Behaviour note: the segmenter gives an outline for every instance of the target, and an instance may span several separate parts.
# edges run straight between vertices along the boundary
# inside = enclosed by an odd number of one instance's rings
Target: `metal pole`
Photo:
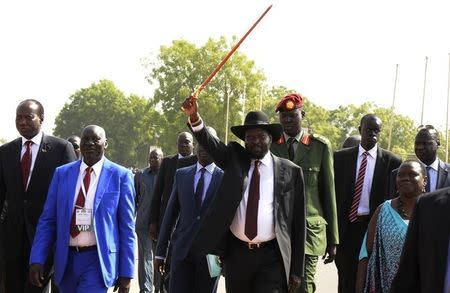
[[[262,106],[263,96],[265,93],[264,94],[264,90],[262,87],[261,91],[259,103],[259,111],[262,111]]]
[[[225,134],[225,146],[228,142],[228,134],[229,116],[229,104],[230,100],[229,95],[227,90],[225,91],[226,99],[226,117]]]
[[[449,142],[448,127],[449,106],[450,94],[450,52],[449,54],[449,67],[448,76],[447,95],[447,104],[446,123],[446,142],[445,157],[445,161],[448,162],[448,146]]]
[[[396,64],[396,68],[395,75],[394,83],[393,96],[391,110],[392,111],[390,119],[389,134],[388,146],[388,150],[391,150],[392,132],[394,116],[395,99],[396,95],[397,82],[398,78],[398,74],[399,64]]]
[[[242,120],[242,124],[244,124],[245,117],[246,113],[245,114],[246,98],[246,83],[244,84],[243,99],[243,108],[242,106],[243,111]]]
[[[422,101],[421,118],[421,125],[423,125],[424,106],[425,101],[426,87],[427,68],[428,61],[428,58],[426,55],[425,60],[425,67],[424,76],[423,93]]]

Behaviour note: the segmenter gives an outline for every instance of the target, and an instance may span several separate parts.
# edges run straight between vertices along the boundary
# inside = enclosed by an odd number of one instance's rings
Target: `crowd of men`
[[[189,96],[181,106],[188,120],[188,129],[177,136],[178,154],[164,157],[160,147],[151,147],[148,154],[148,167],[135,173],[105,158],[108,143],[105,130],[99,125],[87,125],[79,136],[74,135],[65,140],[44,134],[40,129],[44,119],[44,108],[38,100],[23,100],[16,108],[16,125],[20,137],[0,147],[0,292],[105,292],[113,286],[120,292],[128,292],[135,268],[135,245],[138,253],[138,276],[140,292],[216,292],[218,276],[223,274],[227,292],[237,293],[266,292],[316,292],[314,277],[320,256],[326,264],[335,262],[338,272],[338,293],[355,293],[360,250],[371,218],[383,202],[394,197],[397,191],[396,180],[401,158],[377,145],[383,122],[375,114],[363,115],[358,129],[360,136],[348,136],[341,149],[333,152],[327,139],[302,127],[304,98],[299,93],[285,95],[274,107],[279,116],[279,123],[270,123],[267,115],[259,110],[247,113],[243,125],[231,126],[231,132],[244,143],[232,142],[225,145],[201,117],[196,100]],[[417,159],[426,169],[427,195],[420,199],[413,216],[403,219],[411,221],[398,275],[394,281],[393,292],[449,292],[450,284],[450,212],[450,165],[438,159],[439,135],[434,127],[427,125],[419,129],[414,142]],[[214,272],[216,267],[221,268],[221,273]]]

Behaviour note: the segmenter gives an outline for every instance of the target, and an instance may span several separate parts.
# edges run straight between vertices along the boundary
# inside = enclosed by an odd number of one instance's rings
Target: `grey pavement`
[[[316,292],[319,293],[333,293],[337,292],[337,271],[334,263],[325,265],[320,261],[317,269],[316,280],[317,287]],[[132,287],[130,291],[132,293],[139,293],[139,288],[138,283],[136,278],[132,282]],[[226,293],[225,286],[223,277],[220,279],[218,293]],[[137,277],[137,271],[136,274]],[[109,291],[112,292],[112,290]]]

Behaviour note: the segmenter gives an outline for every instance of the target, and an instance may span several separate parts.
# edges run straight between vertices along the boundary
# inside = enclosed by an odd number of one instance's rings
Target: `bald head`
[[[367,152],[371,149],[377,144],[382,125],[381,119],[374,114],[367,114],[362,117],[360,125],[358,128],[361,136],[361,145]]]
[[[44,111],[41,103],[36,100],[28,99],[23,101],[17,106],[16,111],[16,127],[20,134],[27,139],[31,139],[39,133],[44,119]]]
[[[193,143],[193,137],[191,133],[187,132],[180,132],[178,136],[177,142],[178,148],[178,153],[183,157],[191,155],[193,151],[194,146]]]
[[[81,153],[83,157],[83,161],[89,166],[91,166],[101,160],[104,154],[107,147],[107,142],[105,130],[101,127],[96,125],[89,125],[84,128],[81,135]]]

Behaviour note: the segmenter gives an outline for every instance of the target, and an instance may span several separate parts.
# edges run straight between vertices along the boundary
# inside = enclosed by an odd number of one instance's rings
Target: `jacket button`
[[[197,216],[197,220],[200,220],[200,216]]]
[[[28,200],[23,200],[23,204],[26,205],[28,204]]]

